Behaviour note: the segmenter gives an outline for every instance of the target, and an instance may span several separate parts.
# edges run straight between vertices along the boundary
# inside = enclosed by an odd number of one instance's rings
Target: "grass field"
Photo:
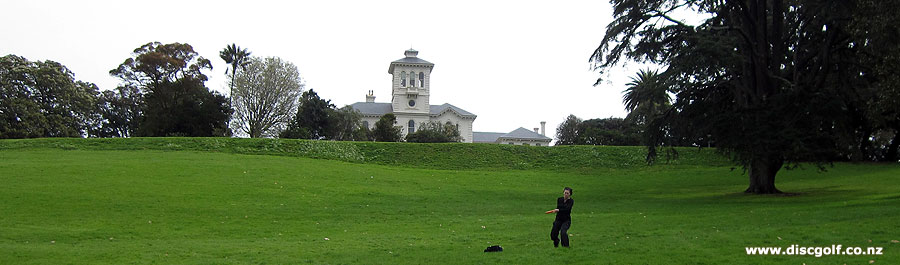
[[[464,145],[374,144],[327,146],[299,155],[290,148],[272,149],[273,142],[240,141],[213,146],[206,142],[194,147],[185,139],[53,140],[0,140],[0,264],[128,264],[132,263],[187,264],[565,264],[869,264],[900,264],[900,178],[900,166],[893,164],[838,164],[821,174],[813,168],[780,172],[777,185],[792,196],[757,196],[741,194],[747,182],[741,171],[709,155],[684,153],[680,160],[667,165],[647,166],[640,163],[642,148],[577,148],[566,149]],[[883,247],[883,256],[747,256],[744,246],[788,247],[793,244],[805,246]],[[554,249],[548,235],[553,217],[542,212],[554,208],[563,186],[574,187],[572,249]],[[495,156],[508,156],[517,163],[490,165]],[[482,253],[483,248],[497,244],[505,247],[502,253]],[[307,158],[330,153],[330,147],[342,151],[324,159]],[[305,141],[275,143],[279,146],[306,146]],[[432,152],[426,158],[408,155]],[[475,152],[466,157],[453,152]],[[413,167],[401,167],[405,159]]]

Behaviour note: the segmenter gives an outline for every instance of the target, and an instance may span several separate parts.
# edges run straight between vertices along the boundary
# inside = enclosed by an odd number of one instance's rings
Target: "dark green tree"
[[[633,122],[626,119],[618,118],[607,118],[603,119],[591,119],[580,122],[577,126],[578,136],[575,144],[580,145],[598,145],[621,146],[630,146],[641,145],[641,139],[638,125]]]
[[[578,125],[583,121],[571,113],[562,124],[558,126],[556,133],[557,140],[556,145],[576,145],[579,137]]]
[[[866,69],[878,65],[860,60],[861,47],[866,40],[848,33],[848,24],[859,12],[857,1],[801,1],[764,0],[742,1],[614,0],[614,20],[608,26],[602,41],[591,57],[596,69],[602,72],[616,65],[622,60],[656,63],[667,67],[662,75],[667,77],[676,98],[670,109],[664,112],[662,119],[647,125],[651,131],[649,159],[655,157],[657,145],[668,145],[667,136],[676,135],[696,139],[704,135],[715,139],[717,150],[730,156],[748,171],[749,179],[748,193],[780,193],[775,186],[775,176],[783,166],[806,162],[829,162],[840,152],[839,139],[854,127],[849,116],[854,114],[844,97],[856,86],[865,86]],[[702,17],[709,17],[697,25],[689,25],[675,17],[676,12],[697,12]]]
[[[229,82],[230,90],[229,96],[233,96],[235,85],[235,77],[237,73],[239,67],[243,70],[250,62],[251,57],[251,53],[246,48],[242,49],[234,43],[220,51],[220,58],[224,60],[224,61],[231,66],[230,72],[231,76],[231,81]],[[228,69],[226,69],[226,75],[229,75]]]
[[[59,63],[51,61],[30,61],[23,57],[12,55],[0,57],[0,138],[68,137],[80,137],[89,136],[99,120],[96,104],[99,94],[99,90],[95,84],[74,80],[74,73]]]
[[[389,113],[384,115],[376,122],[375,127],[373,131],[374,136],[374,140],[380,142],[400,142],[402,139],[402,126],[395,126],[396,122],[396,117],[393,113]]]
[[[329,139],[329,133],[333,131],[331,128],[333,125],[329,117],[330,112],[333,111],[334,106],[329,100],[321,99],[314,90],[310,89],[302,93],[299,102],[297,113],[293,121],[289,124],[287,129],[279,136],[282,138],[293,138],[314,139],[318,140]]]
[[[354,141],[374,141],[375,139],[374,135],[374,131],[364,126],[360,126],[359,129],[354,132]]]
[[[849,107],[859,110],[860,115],[854,117],[860,125],[850,141],[843,143],[849,146],[858,147],[858,152],[849,151],[850,159],[888,161],[896,162],[900,159],[897,155],[900,144],[900,95],[900,62],[900,44],[897,40],[900,35],[900,13],[884,11],[898,6],[896,1],[856,0],[858,10],[852,18],[848,27],[854,39],[864,40],[853,43],[860,49],[859,58],[862,62],[858,65],[872,66],[864,70],[866,85],[856,86],[856,91],[847,95],[853,102]]]
[[[449,122],[442,124],[439,122],[432,121],[430,122],[420,124],[419,129],[405,137],[407,142],[425,143],[436,143],[459,142],[462,140],[457,126]]]
[[[204,86],[203,82],[187,76],[172,83],[165,81],[145,96],[146,107],[144,111],[145,117],[139,131],[140,135],[153,136],[207,137],[218,136],[230,136],[227,125],[231,111],[228,106],[228,102],[224,95],[215,92],[211,92]]]
[[[198,55],[189,44],[176,43],[166,44],[150,42],[134,50],[132,57],[127,59],[109,73],[123,81],[122,86],[139,90],[143,97],[142,116],[135,131],[135,136],[230,136],[231,132],[227,125],[232,111],[226,99],[223,95],[210,91],[204,84],[208,77],[201,71],[212,68],[210,61]]]
[[[100,137],[129,137],[135,134],[135,131],[142,116],[142,106],[144,106],[143,96],[137,88],[128,86],[121,86],[113,90],[107,90],[102,92],[98,103],[99,110],[101,117],[101,121],[94,134]]]

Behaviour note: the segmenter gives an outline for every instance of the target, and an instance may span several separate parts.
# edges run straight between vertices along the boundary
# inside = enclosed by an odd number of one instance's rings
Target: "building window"
[[[510,142],[507,144],[514,145],[514,143],[512,142]]]
[[[410,72],[409,75],[409,86],[412,87],[416,87],[415,82],[415,74],[414,72]]]
[[[368,129],[369,128],[369,124],[368,121],[363,121],[363,127]]]
[[[406,85],[406,73],[407,72],[403,71],[400,76],[401,78],[400,85],[401,87],[405,87]]]
[[[415,132],[415,122],[413,120],[409,120],[408,125],[408,134],[411,134]]]
[[[414,107],[416,103],[415,100],[409,100],[408,104],[410,107]]]
[[[420,72],[419,75],[419,87],[424,87],[424,72]]]
[[[536,143],[535,146],[541,146],[541,144],[540,143]]]

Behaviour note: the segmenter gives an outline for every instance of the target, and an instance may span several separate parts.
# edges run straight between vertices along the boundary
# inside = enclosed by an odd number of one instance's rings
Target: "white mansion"
[[[359,102],[349,105],[362,114],[362,125],[372,129],[379,118],[385,114],[392,113],[396,116],[398,124],[403,126],[402,133],[404,137],[410,133],[415,132],[417,126],[430,122],[449,123],[457,125],[463,142],[470,143],[475,142],[513,144],[523,144],[547,146],[551,139],[540,134],[535,130],[534,132],[521,128],[509,133],[491,133],[473,132],[473,123],[477,116],[463,109],[450,104],[432,105],[429,97],[431,93],[430,84],[430,77],[434,64],[417,57],[418,51],[410,49],[405,51],[405,58],[391,62],[388,71],[392,76],[392,98],[391,103],[376,103],[374,93],[371,89],[366,96],[366,102]]]

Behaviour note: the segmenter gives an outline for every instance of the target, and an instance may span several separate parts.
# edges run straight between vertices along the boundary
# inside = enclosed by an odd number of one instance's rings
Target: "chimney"
[[[543,136],[547,136],[545,134],[545,129],[546,121],[542,121],[540,122],[541,124],[541,130],[540,134]]]
[[[367,103],[371,103],[374,102],[375,99],[374,92],[373,90],[369,90],[368,94],[366,96],[366,101]]]
[[[534,128],[534,132],[539,134],[540,132],[539,133],[539,128]]]

